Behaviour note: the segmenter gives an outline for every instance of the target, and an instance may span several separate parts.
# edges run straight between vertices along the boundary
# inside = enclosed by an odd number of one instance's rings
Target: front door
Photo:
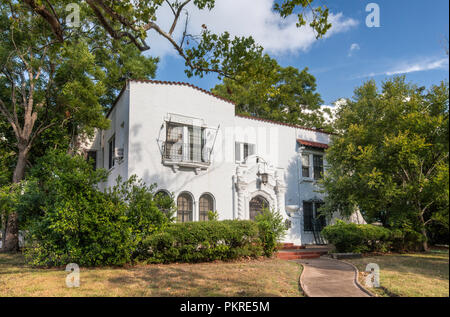
[[[250,220],[255,220],[256,216],[262,212],[264,208],[269,208],[269,206],[270,206],[268,202],[264,197],[260,196],[254,196],[256,197],[252,198],[249,204],[250,215]]]

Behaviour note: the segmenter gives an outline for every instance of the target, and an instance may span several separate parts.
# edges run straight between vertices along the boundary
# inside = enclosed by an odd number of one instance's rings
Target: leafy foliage
[[[120,183],[107,193],[101,192],[96,187],[107,175],[105,170],[93,170],[92,165],[80,156],[72,157],[66,154],[52,151],[40,160],[32,170],[30,179],[17,207],[20,215],[27,220],[25,228],[27,232],[25,253],[28,263],[35,265],[45,265],[52,266],[65,265],[72,262],[87,266],[110,265],[121,265],[131,262],[144,237],[158,231],[168,223],[168,219],[155,205],[153,190],[154,186],[148,187],[134,177],[124,183]]]
[[[284,236],[286,231],[286,227],[284,223],[283,218],[279,212],[264,208],[262,212],[256,216],[255,220],[258,226],[259,237],[263,247],[265,256],[270,257],[272,256],[277,246],[277,244]]]
[[[245,71],[240,73],[233,80],[225,78],[222,84],[216,85],[212,91],[217,94],[233,101],[237,104],[236,111],[240,114],[258,117],[288,123],[302,125],[308,127],[313,127],[327,128],[327,123],[326,125],[321,107],[323,102],[320,96],[316,91],[316,84],[314,76],[308,73],[307,67],[301,71],[293,67],[281,67],[275,60],[266,55],[255,60]]]
[[[221,77],[232,77],[243,69],[245,62],[249,62],[261,53],[261,49],[251,37],[236,37],[232,38],[228,32],[218,34],[212,33],[205,24],[200,34],[189,34],[189,11],[194,10],[214,10],[216,0],[146,0],[136,1],[130,0],[114,1],[88,0],[79,4],[83,16],[81,21],[97,30],[102,29],[108,37],[123,44],[131,45],[141,51],[145,51],[151,48],[148,42],[149,31],[153,31],[158,35],[164,38],[185,61],[187,76],[193,75],[202,76],[211,72],[215,72]],[[311,11],[309,25],[316,33],[316,37],[320,38],[328,31],[331,26],[328,22],[328,9],[324,7],[313,7],[313,1],[285,0],[281,5],[275,4],[273,10],[285,19],[295,13],[298,17],[297,27],[303,27],[306,23],[306,17]],[[58,42],[64,42],[71,38],[73,33],[86,32],[87,26],[75,30],[66,26],[62,17],[66,16],[65,8],[72,0],[64,0],[52,1],[51,5],[43,1],[27,0],[23,6],[41,17],[48,24]],[[169,9],[172,14],[172,21],[166,30],[159,21],[163,9]],[[174,33],[181,22],[183,28],[182,39],[175,38]]]
[[[257,223],[250,221],[228,220],[224,221],[214,221],[171,224],[162,232],[148,237],[144,242],[146,252],[142,253],[139,258],[150,263],[162,263],[185,262],[193,263],[200,262],[205,262],[217,260],[230,260],[245,257],[256,257],[262,255],[262,248],[260,244]]]
[[[176,210],[175,204],[170,196],[168,201],[166,197],[155,197],[156,184],[152,184],[151,186],[147,186],[142,180],[138,180],[137,175],[132,175],[127,181],[123,182],[120,176],[117,180],[117,184],[108,190],[109,197],[114,204],[118,204],[125,203],[127,207],[126,212],[127,221],[132,229],[132,238],[138,252],[142,245],[142,241],[148,236],[165,228],[173,217]]]
[[[405,224],[426,237],[429,226],[432,222],[440,223],[448,229],[449,191],[449,178],[448,83],[442,83],[427,90],[405,83],[404,77],[397,77],[384,83],[381,92],[377,90],[375,82],[371,81],[356,89],[354,98],[343,105],[338,113],[335,128],[340,134],[333,138],[332,146],[327,150],[327,160],[329,167],[322,184],[327,196],[323,209],[330,213],[338,211],[345,216],[349,216],[357,206],[369,221],[381,221],[386,227],[403,228]]]
[[[402,230],[398,229],[392,231],[386,228],[372,225],[361,225],[353,223],[346,223],[338,219],[336,224],[324,228],[321,233],[328,242],[334,245],[337,251],[345,253],[351,252],[355,253],[378,252],[386,252],[391,250],[400,251],[411,251],[416,250],[421,245],[423,238],[418,232],[410,229],[406,229]]]

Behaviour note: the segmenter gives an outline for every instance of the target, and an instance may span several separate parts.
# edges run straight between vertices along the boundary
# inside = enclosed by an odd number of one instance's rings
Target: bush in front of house
[[[169,220],[157,205],[158,201],[154,199],[153,187],[148,187],[133,177],[115,187],[107,193],[99,191],[96,184],[106,179],[106,170],[93,170],[92,166],[80,156],[71,156],[64,153],[51,151],[38,162],[31,172],[17,207],[27,231],[26,243],[24,251],[28,263],[37,266],[63,266],[73,262],[84,266],[123,265],[132,261],[144,238],[162,229],[168,224]]]
[[[185,262],[190,263],[207,262],[217,260],[231,260],[249,257],[253,258],[263,255],[263,249],[259,237],[258,225],[255,222],[242,220],[226,220],[224,221],[213,221],[182,223],[170,224],[163,232],[157,233],[147,238],[144,243],[146,250],[139,255],[139,259],[147,261],[149,263],[162,263]]]
[[[279,212],[265,208],[264,208],[262,212],[256,216],[255,220],[258,226],[259,237],[264,251],[264,256],[271,257],[275,251],[278,243],[284,236],[286,231],[286,227],[284,223],[283,218]]]
[[[323,229],[322,234],[327,241],[334,245],[337,251],[345,253],[350,252],[354,253],[377,252],[384,252],[393,251],[397,252],[416,251],[421,250],[424,236],[408,226],[404,225],[400,228],[394,228],[390,229],[369,224],[361,225],[352,223],[348,223],[338,220],[335,225],[328,226]]]
[[[382,252],[386,252],[390,249],[391,241],[390,242],[391,234],[390,230],[382,227],[371,225],[363,225],[351,223],[347,223],[338,219],[336,224],[325,227],[322,231],[322,235],[327,241],[335,246],[337,252],[346,253]]]
[[[411,228],[407,227],[401,227],[403,228],[392,229],[391,232],[391,238],[390,236],[392,250],[397,252],[420,251],[423,249],[423,244],[425,237],[420,233]]]

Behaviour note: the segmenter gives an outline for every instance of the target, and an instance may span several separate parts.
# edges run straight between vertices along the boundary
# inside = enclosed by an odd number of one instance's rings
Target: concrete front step
[[[299,250],[301,249],[305,249],[305,246],[295,245],[293,244],[295,243],[283,243],[280,248],[281,250],[290,249],[295,249]]]
[[[305,259],[309,259],[320,258],[321,255],[316,253],[317,254],[304,254],[300,253],[296,254],[285,254],[277,253],[276,257],[279,259],[284,260],[288,260]]]
[[[305,259],[318,258],[325,253],[321,252],[306,252],[296,251],[298,252],[292,251],[280,251],[276,253],[276,257],[280,259],[288,260],[299,259]]]

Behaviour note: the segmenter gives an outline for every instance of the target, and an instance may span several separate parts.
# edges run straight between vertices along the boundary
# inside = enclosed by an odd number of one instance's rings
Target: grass
[[[65,284],[65,280],[68,273],[63,268],[57,269],[43,269],[33,268],[25,265],[22,255],[0,254],[0,297],[11,296],[99,296],[166,297],[174,296],[183,297],[189,296],[212,297],[220,296],[229,297],[297,297],[302,296],[299,286],[299,278],[302,267],[296,263],[274,259],[265,259],[223,263],[219,262],[196,264],[141,265],[124,268],[80,268],[80,288],[68,288]]]
[[[367,264],[372,263],[378,264],[380,268],[380,288],[371,288],[370,290],[378,296],[403,297],[449,297],[449,255],[448,250],[434,250],[424,253],[402,254],[392,254],[380,256],[374,256],[357,259],[347,260],[355,265],[360,272],[359,279],[360,283],[364,286],[366,273],[364,272]]]

